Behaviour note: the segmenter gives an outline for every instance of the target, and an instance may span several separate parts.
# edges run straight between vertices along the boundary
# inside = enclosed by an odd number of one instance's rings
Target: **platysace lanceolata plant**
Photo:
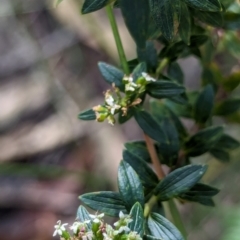
[[[215,206],[212,197],[217,194],[219,190],[200,182],[208,167],[204,165],[192,164],[193,159],[205,153],[211,154],[216,159],[225,162],[230,160],[230,151],[240,146],[239,142],[226,133],[223,126],[218,126],[216,119],[222,118],[222,121],[240,123],[240,97],[234,97],[233,91],[239,86],[240,78],[239,62],[240,58],[240,42],[239,38],[240,20],[240,6],[238,0],[85,0],[81,12],[85,14],[105,8],[113,31],[120,59],[120,66],[116,67],[106,63],[99,63],[99,70],[104,79],[110,84],[110,88],[104,93],[104,101],[79,115],[80,120],[95,120],[99,122],[106,121],[112,125],[117,123],[123,124],[133,117],[144,133],[145,140],[126,142],[118,172],[118,192],[104,191],[89,193],[80,196],[80,200],[86,205],[101,214],[94,216],[90,215],[84,207],[80,206],[77,213],[77,221],[70,228],[73,232],[73,236],[66,229],[66,225],[59,222],[55,227],[54,235],[59,234],[63,239],[130,240],[147,239],[180,240],[187,239],[187,234],[175,203],[194,202],[209,206]],[[197,58],[202,69],[202,84],[200,89],[193,91],[188,90],[184,85],[184,74],[177,60],[191,56]],[[112,8],[119,8],[124,18],[126,25],[136,44],[137,58],[128,61],[125,55]],[[223,53],[231,59],[231,66],[223,72],[216,60]],[[114,217],[121,217],[113,226],[104,223],[102,219],[102,213]],[[183,125],[182,118],[186,118],[192,123],[191,127]],[[168,219],[166,208],[169,210],[173,224]],[[164,164],[167,171],[162,170]],[[150,104],[143,104],[150,100]],[[152,163],[153,169],[148,165]]]

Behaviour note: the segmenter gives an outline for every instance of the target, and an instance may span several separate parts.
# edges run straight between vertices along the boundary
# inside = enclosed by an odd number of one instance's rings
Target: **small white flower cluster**
[[[115,119],[114,115],[118,113],[121,109],[123,116],[126,116],[129,107],[137,105],[142,102],[141,101],[140,97],[139,99],[139,94],[145,91],[145,87],[148,83],[156,81],[157,80],[151,77],[151,76],[144,72],[142,72],[141,76],[135,83],[132,76],[124,76],[123,81],[123,82],[125,86],[125,96],[121,96],[119,89],[117,88],[113,85],[113,91],[111,90],[107,90],[105,94],[105,103],[104,105],[100,105],[93,107],[93,111],[94,110],[96,115],[96,119],[98,122],[102,122],[106,119],[107,119],[109,124],[114,125],[115,121]],[[134,96],[134,98],[131,97]]]
[[[54,226],[55,230],[53,234],[53,236],[56,236],[58,234],[60,236],[62,236],[63,232],[66,231],[65,227],[66,225],[67,227],[68,223],[61,224],[61,220],[58,220],[57,223],[58,224]]]
[[[74,236],[72,237],[66,229],[67,223],[61,224],[60,220],[56,223],[58,224],[54,226],[55,230],[52,236],[60,235],[61,239],[70,240],[89,240],[98,239],[100,235],[102,240],[112,240],[118,238],[117,236],[124,235],[127,240],[143,240],[138,233],[131,231],[128,225],[132,220],[129,215],[125,215],[120,210],[119,216],[119,220],[114,223],[114,227],[108,224],[104,224],[103,218],[105,213],[98,214],[100,215],[96,215],[88,214],[91,220],[87,220],[83,222],[74,222],[70,228],[72,231]],[[91,223],[92,229],[89,231],[87,224]]]
[[[137,85],[134,81],[133,83],[133,77],[131,76],[124,76],[123,81],[125,84],[125,91],[128,92],[132,92],[136,91],[137,87],[138,87],[138,83]]]

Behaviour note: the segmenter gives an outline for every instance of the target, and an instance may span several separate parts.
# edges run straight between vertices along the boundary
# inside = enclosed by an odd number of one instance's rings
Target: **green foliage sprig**
[[[55,225],[56,231],[63,239],[130,240],[138,240],[142,239],[151,240],[180,240],[187,239],[187,234],[176,206],[175,202],[195,202],[208,206],[214,206],[213,197],[220,191],[200,182],[208,166],[192,164],[192,159],[205,153],[209,153],[217,159],[224,162],[230,160],[230,151],[239,147],[240,143],[235,139],[224,132],[224,127],[215,125],[214,117],[220,117],[225,121],[240,122],[240,99],[232,96],[232,92],[240,85],[240,71],[230,72],[224,75],[215,60],[216,54],[224,51],[238,61],[240,57],[240,42],[239,38],[240,20],[240,6],[238,1],[230,0],[85,0],[82,9],[82,13],[86,14],[106,7],[107,13],[116,42],[120,60],[122,66],[116,67],[103,62],[99,63],[99,70],[105,81],[111,85],[110,89],[106,90],[103,103],[96,106],[79,114],[80,120],[95,120],[99,122],[107,121],[113,126],[116,122],[123,124],[133,117],[144,133],[145,140],[126,142],[123,154],[123,159],[120,164],[118,172],[118,192],[103,191],[83,194],[79,197],[83,203],[94,210],[113,217],[118,217],[120,212],[120,220],[112,227],[103,223],[101,219],[91,221],[91,215],[81,206],[78,211],[77,216],[79,221],[72,226],[74,233],[72,237],[65,229],[65,225]],[[177,60],[194,55],[199,61],[203,70],[201,88],[196,91],[188,91],[184,85],[184,74]],[[137,59],[127,61],[118,30],[113,8],[120,8],[126,25],[136,44]],[[182,124],[182,118],[190,119],[194,126],[191,130]],[[166,203],[169,206],[173,223],[168,220],[165,215]],[[162,165],[167,166],[168,171],[163,172]],[[149,109],[144,103],[150,99]],[[123,222],[131,217],[132,221]],[[153,170],[148,164],[153,163]],[[156,43],[161,46],[156,48]]]

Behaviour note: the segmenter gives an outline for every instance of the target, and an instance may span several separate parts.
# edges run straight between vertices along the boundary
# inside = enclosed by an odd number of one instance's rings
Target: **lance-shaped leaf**
[[[129,108],[127,112],[127,115],[124,115],[122,110],[121,109],[118,115],[118,121],[121,125],[122,124],[126,122],[131,119],[134,115],[134,110],[133,108]]]
[[[94,120],[96,119],[96,115],[94,111],[91,109],[87,109],[89,110],[86,110],[82,112],[78,115],[78,117],[80,120],[91,121],[89,120]]]
[[[112,1],[110,0],[85,0],[82,8],[82,14],[85,14],[96,11],[104,7],[109,3]]]
[[[131,166],[130,164],[129,164],[125,161],[121,161],[118,171],[118,183],[119,191],[122,197],[122,198],[125,202],[126,207],[130,210],[133,205],[137,202],[139,202],[143,207],[144,203],[144,196],[143,187],[139,178],[137,174]]]
[[[201,123],[205,123],[210,117],[212,113],[214,102],[214,91],[212,85],[211,86],[210,84],[206,86],[199,95],[195,103],[194,110],[194,117],[196,121],[197,122]]]
[[[146,143],[145,141],[135,141],[131,142],[126,142],[124,145],[127,150],[133,154],[144,160],[146,162],[151,163],[151,158],[147,148]]]
[[[154,117],[161,127],[164,132],[166,137],[166,141],[163,143],[157,145],[157,149],[159,153],[160,157],[162,163],[166,164],[169,166],[175,165],[175,163],[178,158],[178,153],[180,145],[179,141],[179,137],[177,129],[175,126],[175,122],[173,121],[172,116],[168,108],[163,104],[157,101],[152,101],[151,104],[152,113]]]
[[[183,236],[181,234],[177,228],[168,220],[159,214],[155,213],[153,213],[148,217],[147,222],[147,229],[150,234],[156,238],[166,240],[184,240]]]
[[[155,237],[150,235],[144,235],[143,238],[143,240],[163,240],[165,239]]]
[[[228,99],[218,104],[215,110],[215,114],[217,115],[224,116],[234,113],[240,109],[240,98],[231,98],[233,99]]]
[[[157,68],[158,62],[158,56],[157,51],[154,45],[153,41],[147,41],[146,46],[146,61],[149,68],[155,70]]]
[[[139,126],[140,126],[144,133],[151,137],[153,139],[161,143],[166,141],[166,138],[164,133],[160,126],[152,116],[148,112],[141,110],[137,110],[134,115],[135,118]]]
[[[182,84],[184,79],[184,74],[181,68],[177,62],[171,62],[168,67],[168,75],[170,78],[175,80]]]
[[[205,153],[211,149],[218,141],[221,137],[223,133],[223,127],[221,126],[212,126],[199,131],[199,132],[194,135],[188,139],[185,143],[185,150],[188,156],[193,156],[191,157],[198,156]]]
[[[197,165],[188,165],[183,167],[182,167],[172,172],[163,179],[157,186],[154,190],[155,195],[157,195],[160,200],[165,201],[174,197],[178,196],[182,193],[186,192],[187,191],[197,183],[202,177],[206,171],[207,170],[207,166]]]
[[[146,44],[148,30],[149,12],[149,5],[148,1],[144,0],[130,0],[132,1],[126,0],[120,0],[119,3],[125,22],[127,27],[129,31],[136,43],[139,49],[143,48],[145,48]]]
[[[201,22],[206,23],[209,25],[216,27],[222,27],[223,25],[223,16],[221,12],[210,12],[194,10],[193,12],[194,16],[200,20]]]
[[[218,0],[183,0],[191,7],[200,10],[204,11],[215,12],[222,11],[222,7],[220,1]]]
[[[87,221],[88,220],[92,220],[90,216],[89,217],[89,212],[87,211],[85,207],[81,206],[80,205],[77,211],[77,215],[76,219],[81,222]],[[87,223],[87,226],[90,231],[91,228],[91,223]]]
[[[179,0],[150,0],[150,3],[152,16],[157,26],[160,30],[165,38],[169,41],[173,40],[174,35],[175,25],[178,25],[177,19],[179,18]]]
[[[119,216],[119,212],[122,211],[123,213],[127,213],[127,211],[125,207],[125,203],[119,193],[115,192],[107,191],[103,191],[101,192],[95,192],[84,194],[79,197],[82,202],[94,210],[105,213],[105,214],[110,216],[117,217]]]
[[[103,62],[99,62],[98,65],[99,69],[101,73],[101,74],[106,81],[107,82],[112,85],[113,84],[121,90],[124,90],[123,80],[124,74],[121,70],[111,65],[107,64]]]
[[[142,237],[143,237],[144,231],[144,220],[143,209],[140,203],[139,204],[138,202],[134,204],[130,212],[131,219],[133,220],[133,221],[129,223],[128,227],[129,227],[131,231],[136,232]]]
[[[231,150],[233,150],[239,147],[240,147],[240,142],[231,136],[226,134],[223,134],[220,138],[218,142],[214,145],[214,147],[216,146],[222,149]]]
[[[160,80],[161,81],[151,82],[151,83],[147,85],[147,93],[151,96],[158,99],[165,98],[169,98],[173,97],[182,93],[184,93],[185,89],[184,87],[172,81]]]
[[[220,148],[217,146],[212,148],[211,148],[209,152],[210,154],[218,160],[224,163],[229,162],[230,160],[230,155],[228,151],[224,149]]]
[[[134,69],[132,73],[134,83],[139,77],[142,77],[142,73],[145,72],[147,72],[147,66],[145,62],[142,62],[138,64]]]
[[[180,17],[179,30],[179,34],[183,41],[188,45],[190,44],[191,28],[191,16],[187,5],[182,1],[180,1],[181,12]]]
[[[214,203],[212,199],[211,198],[220,192],[219,191],[219,190],[210,186],[200,183],[198,183],[194,186],[188,191],[184,193],[179,196],[180,198],[188,201],[197,202],[203,205],[210,206],[214,206]]]
[[[124,150],[123,153],[123,160],[130,164],[137,173],[141,180],[144,187],[147,188],[154,188],[158,182],[158,179],[156,175],[153,171],[142,158],[141,158],[126,150]]]

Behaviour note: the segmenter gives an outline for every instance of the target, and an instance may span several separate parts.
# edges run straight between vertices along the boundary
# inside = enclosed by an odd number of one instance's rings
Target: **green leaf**
[[[177,81],[181,84],[183,83],[184,79],[184,74],[181,68],[177,62],[171,62],[168,67],[168,76],[173,79]]]
[[[171,97],[184,93],[185,89],[184,87],[176,83],[170,81],[162,80],[158,80],[160,81],[152,82],[146,86],[148,87],[145,88],[147,89],[147,93],[151,96],[158,99]]]
[[[186,192],[187,191],[197,183],[202,177],[206,171],[207,170],[207,166],[197,165],[188,165],[183,167],[182,167],[175,170],[165,177],[157,186],[154,190],[155,193],[161,201],[165,201],[178,196],[182,193]]]
[[[179,1],[177,0],[150,0],[150,3],[152,16],[156,24],[159,28],[163,35],[168,41],[172,41],[174,36],[175,25],[178,18],[179,11],[178,6],[179,8]]]
[[[138,202],[134,204],[130,212],[131,219],[133,220],[133,221],[129,223],[128,227],[129,227],[131,231],[136,232],[141,236],[139,237],[143,237],[144,231],[144,220],[143,209],[140,203],[138,203]]]
[[[165,134],[164,133],[160,126],[151,115],[147,112],[143,110],[139,110],[135,112],[134,116],[138,124],[145,134],[146,134],[153,139],[160,143],[164,143],[166,140]]]
[[[152,69],[153,71],[156,70],[158,63],[158,58],[157,51],[154,45],[153,41],[147,41],[146,46],[146,63],[147,61],[148,68]]]
[[[220,149],[233,150],[239,147],[240,147],[240,145],[239,141],[229,135],[225,134],[223,134],[220,138],[218,142],[216,143],[214,147],[216,146],[220,148]]]
[[[237,72],[232,73],[229,77],[228,77],[223,80],[223,86],[226,91],[230,92],[232,91],[239,86],[240,82],[240,73],[239,71]]]
[[[165,239],[155,237],[150,235],[144,235],[143,238],[143,240],[163,240]]]
[[[166,141],[163,143],[159,144],[158,148],[161,155],[163,159],[163,162],[167,164],[168,166],[172,166],[175,165],[178,158],[178,154],[180,146],[178,133],[176,128],[173,122],[169,119],[164,119],[161,124],[161,126],[164,131],[166,137]]]
[[[179,140],[178,132],[172,119],[169,111],[164,105],[159,102],[155,101],[151,102],[151,107],[153,116],[157,121],[164,133],[166,137],[166,140],[160,144],[157,145],[157,152],[159,152],[160,158],[162,163],[166,164],[169,166],[174,166],[178,158],[178,153],[180,145]]]
[[[212,126],[199,131],[199,132],[194,135],[188,140],[186,141],[185,146],[185,150],[188,156],[192,156],[193,157],[198,156],[205,153],[211,149],[218,141],[221,137],[223,133],[223,127],[221,126]]]
[[[119,8],[120,7],[119,0],[116,0],[114,3],[114,8]]]
[[[177,228],[168,220],[162,216],[156,213],[152,213],[148,218],[147,220],[147,224],[148,232],[156,238],[166,240],[184,240],[183,236],[181,234]]]
[[[133,79],[133,80],[135,83],[137,79],[141,77],[142,77],[142,73],[145,72],[147,72],[147,66],[145,62],[142,62],[138,64],[134,69],[132,73]]]
[[[194,16],[200,20],[200,21],[208,24],[209,25],[216,27],[222,27],[223,25],[223,16],[221,12],[214,12],[200,11],[194,10],[193,12]]]
[[[197,196],[205,196],[212,197],[218,194],[219,192],[219,190],[215,188],[205,184],[199,183],[198,183],[192,187],[188,192],[187,192],[183,194],[187,194]]]
[[[122,79],[123,81],[124,73],[122,71],[115,67],[111,65],[107,64],[103,62],[99,62],[98,65],[100,71],[103,77],[106,81],[107,82],[112,85],[113,84],[121,90],[124,90],[124,85]]]
[[[194,117],[197,123],[204,123],[211,117],[214,103],[214,92],[213,88],[210,84],[206,86],[199,95],[195,103],[194,110]]]
[[[146,44],[147,36],[148,32],[149,10],[149,5],[148,1],[144,0],[130,0],[132,1],[126,0],[120,0],[119,2],[122,13],[127,27],[129,31],[136,43],[138,48],[140,49],[145,48]]]
[[[88,110],[81,112],[78,116],[79,119],[82,120],[88,121],[91,120],[96,120],[96,116],[95,112],[91,109],[88,109]]]
[[[141,158],[146,162],[152,163],[151,162],[151,158],[148,151],[146,144],[146,142],[144,141],[135,141],[131,142],[128,142],[124,144],[125,147],[128,151],[137,156],[140,158]]]
[[[176,114],[166,105],[166,101],[162,102],[156,100],[152,100],[154,101],[151,101],[151,110],[152,114],[158,119],[159,122],[162,119],[166,118],[173,122],[178,132],[179,138],[182,140],[186,138],[187,137],[187,133],[185,128],[180,120]]]
[[[119,193],[115,192],[107,191],[103,191],[101,192],[95,192],[84,194],[79,197],[82,202],[92,209],[101,212],[105,213],[105,214],[110,216],[117,217],[119,216],[119,212],[122,211],[123,213],[127,213],[127,211],[125,207],[125,204],[121,197]]]
[[[179,30],[179,34],[182,40],[188,45],[190,44],[191,28],[191,18],[190,13],[188,9],[188,7],[185,3],[180,1],[181,11],[180,19]]]
[[[122,198],[125,202],[127,209],[131,209],[132,206],[137,202],[139,202],[143,207],[144,203],[144,196],[143,187],[139,178],[137,174],[130,164],[129,164],[125,161],[121,161],[118,171],[118,183],[119,191],[122,197]]]
[[[224,149],[222,149],[216,146],[217,147],[214,147],[209,151],[212,156],[224,163],[229,162],[230,160],[230,154]]]
[[[122,124],[126,122],[131,119],[134,115],[134,111],[133,108],[129,108],[127,112],[127,115],[123,115],[123,113],[121,109],[120,112],[118,116],[118,121],[121,125]]]
[[[214,201],[212,200],[213,199],[208,197],[202,196],[197,197],[191,196],[186,195],[186,196],[183,197],[185,198],[181,198],[181,199],[192,202],[198,202],[200,204],[211,207],[214,207],[215,205]]]
[[[194,186],[188,191],[180,195],[179,198],[183,199],[188,201],[197,202],[204,205],[209,206],[214,206],[214,203],[211,198],[212,197],[219,193],[219,190],[210,186],[200,183],[198,183]]]
[[[77,211],[77,215],[76,219],[81,222],[87,221],[88,220],[92,220],[90,216],[89,217],[89,212],[87,211],[85,207],[81,206],[80,205]],[[91,223],[87,223],[87,226],[90,231],[91,228]]]
[[[82,14],[85,14],[96,11],[104,7],[109,3],[112,1],[106,0],[85,0],[82,8]]]
[[[239,30],[240,28],[240,13],[229,12],[225,12],[227,13],[224,13],[224,28],[230,30]]]
[[[215,114],[220,116],[224,116],[235,113],[237,111],[240,109],[240,98],[237,98],[233,99],[228,99],[222,102],[217,105],[214,112]]]
[[[184,0],[186,3],[187,4],[191,7],[199,10],[213,12],[217,12],[222,10],[222,7],[219,1],[217,0]]]
[[[140,178],[144,187],[145,188],[149,188],[151,189],[155,187],[158,182],[158,179],[156,175],[153,171],[147,164],[143,159],[126,150],[124,150],[123,153],[123,159],[132,166],[132,167],[137,173]]]

